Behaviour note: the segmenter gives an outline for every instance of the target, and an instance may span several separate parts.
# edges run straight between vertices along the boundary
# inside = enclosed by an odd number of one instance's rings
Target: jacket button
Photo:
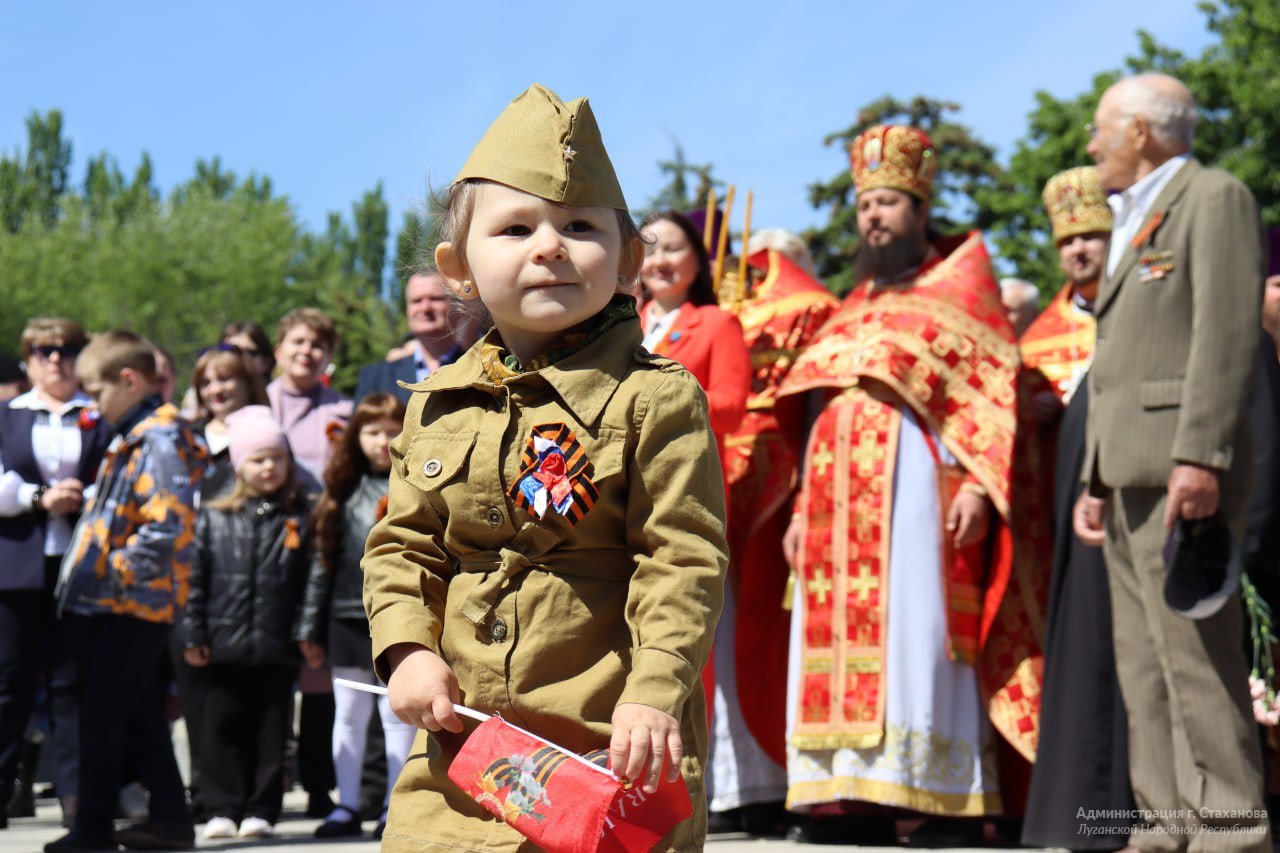
[[[491,627],[490,634],[491,638],[496,642],[503,642],[507,636],[508,630],[507,626],[502,619],[496,619]]]
[[[487,519],[492,528],[499,528],[502,524],[504,519],[503,514],[497,507],[490,507],[487,512]]]
[[[438,476],[441,471],[442,466],[438,459],[430,459],[423,465],[423,472],[426,476],[431,477]]]

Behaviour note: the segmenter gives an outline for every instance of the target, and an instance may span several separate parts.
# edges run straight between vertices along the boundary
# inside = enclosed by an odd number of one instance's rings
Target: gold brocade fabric
[[[1074,303],[1073,288],[1070,284],[1064,286],[1046,308],[1025,332],[1018,343],[1025,368],[1041,372],[1063,404],[1067,403],[1085,375],[1092,360],[1096,334],[1096,322],[1094,317]]]

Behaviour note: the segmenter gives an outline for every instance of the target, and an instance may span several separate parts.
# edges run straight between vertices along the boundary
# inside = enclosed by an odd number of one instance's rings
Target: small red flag
[[[472,733],[449,767],[448,777],[486,809],[549,853],[646,853],[678,823],[692,815],[692,806],[684,780],[662,784],[656,794],[646,794],[637,786],[628,789],[602,767],[492,716]],[[598,761],[607,761],[607,754],[601,751],[592,756]]]

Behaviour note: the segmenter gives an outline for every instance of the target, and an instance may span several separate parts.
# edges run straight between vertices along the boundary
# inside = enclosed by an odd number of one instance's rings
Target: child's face
[[[130,368],[125,368],[115,380],[93,379],[83,383],[82,388],[87,395],[94,399],[103,418],[113,426],[119,424],[132,408],[154,391],[154,386]]]
[[[481,183],[476,188],[473,216],[465,244],[470,276],[505,342],[523,360],[543,352],[561,332],[589,319],[605,307],[617,289],[622,251],[622,240],[615,211],[606,207],[562,206],[499,184]]]
[[[250,390],[243,377],[232,374],[220,375],[216,369],[209,369],[203,375],[198,388],[200,396],[212,417],[221,421],[229,414],[247,405],[250,400]]]
[[[239,471],[239,476],[249,490],[256,495],[265,496],[276,494],[285,484],[289,475],[289,457],[283,449],[273,448],[254,452],[244,460]]]
[[[318,382],[328,366],[331,354],[324,345],[319,334],[305,324],[299,323],[287,331],[276,349],[276,358],[283,374],[294,387],[305,390],[311,388]]]
[[[360,448],[372,471],[383,474],[391,468],[390,443],[402,432],[402,422],[396,419],[387,417],[367,422],[362,425],[359,435]]]

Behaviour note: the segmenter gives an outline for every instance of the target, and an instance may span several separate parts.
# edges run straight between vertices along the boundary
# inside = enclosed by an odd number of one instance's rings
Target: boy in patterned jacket
[[[159,670],[177,609],[186,604],[195,520],[194,496],[208,454],[172,406],[163,402],[157,392],[155,358],[150,344],[130,331],[113,331],[96,336],[76,360],[77,376],[116,435],[97,478],[97,492],[83,514],[63,563],[58,591],[61,624],[75,650],[80,682],[80,799],[71,832],[46,846],[45,851],[115,850],[117,843],[129,849],[184,849],[194,846],[194,832],[165,720]],[[147,821],[113,833],[113,818],[126,747],[151,795]]]

